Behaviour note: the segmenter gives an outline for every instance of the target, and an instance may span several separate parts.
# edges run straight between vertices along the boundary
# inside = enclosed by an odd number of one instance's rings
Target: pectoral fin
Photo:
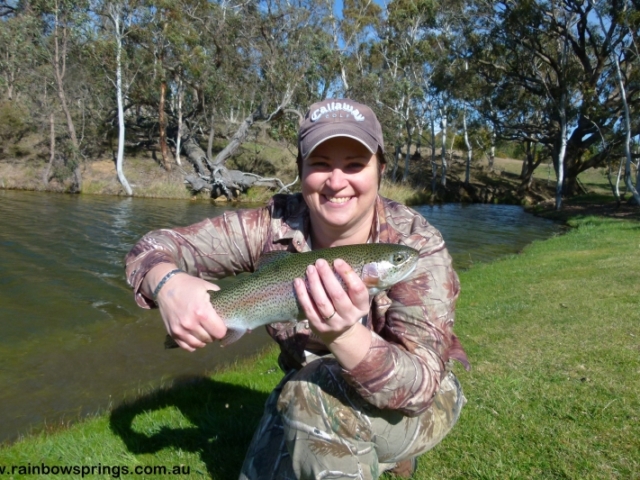
[[[232,329],[227,329],[227,333],[220,341],[221,346],[224,347],[240,339],[247,331],[246,329],[241,329],[236,328]]]

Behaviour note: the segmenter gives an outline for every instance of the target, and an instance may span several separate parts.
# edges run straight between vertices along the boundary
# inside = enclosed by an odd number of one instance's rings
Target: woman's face
[[[377,157],[359,142],[347,137],[337,137],[321,143],[302,164],[302,194],[310,210],[312,226],[316,236],[328,234],[332,240],[364,236],[363,243],[367,240],[371,225],[379,178]]]

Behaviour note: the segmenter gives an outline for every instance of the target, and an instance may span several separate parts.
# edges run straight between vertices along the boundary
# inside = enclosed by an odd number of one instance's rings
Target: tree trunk
[[[441,177],[441,182],[440,182],[443,187],[446,187],[446,176],[448,165],[447,167],[446,152],[447,126],[446,110],[441,119],[441,130],[442,140],[441,159],[442,168]]]
[[[423,123],[419,123],[418,131],[418,135],[416,137],[416,158],[422,158],[421,155],[421,150],[422,144],[421,146],[423,132],[424,130],[424,125]]]
[[[254,124],[255,120],[259,116],[259,111],[255,111],[245,118],[236,132],[231,139],[228,145],[220,152],[218,154],[213,162],[214,166],[217,167],[224,165],[227,159],[232,156],[245,140],[249,132],[250,127]]]
[[[556,154],[555,152],[556,157],[555,161],[557,178],[556,187],[556,210],[559,211],[562,207],[562,200],[564,176],[564,162],[567,144],[567,126],[565,116],[562,112],[560,116],[561,118],[560,123],[561,128],[560,135],[560,144]]]
[[[407,136],[406,145],[405,162],[405,166],[402,181],[402,183],[406,183],[409,175],[410,155],[410,148],[412,144],[412,134],[410,125],[407,120],[405,124],[406,126]]]
[[[620,187],[620,181],[621,179],[624,160],[622,159],[621,158],[616,178],[616,180],[614,188],[614,196],[619,204],[621,200]]]
[[[540,164],[543,158],[539,156],[536,161],[537,148],[537,144],[535,144],[529,140],[525,141],[526,147],[526,157],[523,163],[521,174],[521,187],[528,191],[530,190],[533,180],[533,174],[535,170]]]
[[[524,140],[526,154],[521,167],[520,179],[524,181],[529,171],[529,167],[531,162],[531,140]]]
[[[159,116],[159,142],[161,153],[163,166],[166,171],[171,171],[171,165],[169,161],[169,154],[166,136],[166,123],[165,106],[167,86],[166,80],[163,78],[160,85]]]
[[[610,186],[611,191],[616,201],[617,206],[619,206],[621,202],[620,198],[619,187],[619,180],[621,172],[622,166],[622,161],[621,159],[618,175],[618,181],[614,184],[612,177],[612,161],[609,159],[607,167],[607,174],[606,174],[608,182]]]
[[[119,134],[118,141],[118,150],[116,164],[117,177],[128,196],[132,196],[133,192],[131,187],[126,178],[123,169],[125,138],[125,126],[123,102],[122,81],[122,73],[121,56],[123,29],[121,29],[121,13],[114,5],[111,15],[114,25],[116,40],[116,88],[118,115]]]
[[[435,123],[435,119],[433,111],[431,111],[430,119],[431,135],[431,162],[432,172],[431,189],[432,195],[435,195],[437,186],[437,174],[436,151],[436,144]]]
[[[211,119],[211,123],[209,133],[207,148],[207,158],[209,162],[213,162],[212,152],[214,137],[214,112],[212,108]]]
[[[72,116],[68,106],[64,86],[64,78],[66,71],[66,64],[67,42],[68,33],[65,26],[62,29],[62,45],[60,45],[59,30],[60,28],[58,16],[58,3],[55,1],[54,36],[54,72],[56,81],[58,97],[61,103],[62,108],[66,118],[69,133],[73,148],[72,158],[66,160],[72,162],[73,174],[73,184],[71,188],[71,193],[80,193],[82,190],[82,179],[80,167],[80,148]]]
[[[185,125],[181,125],[182,139],[182,148],[184,151],[187,159],[194,167],[197,173],[204,176],[207,172],[204,165],[206,163],[210,171],[213,171],[214,166],[191,133],[190,129]]]
[[[469,141],[467,128],[466,115],[466,105],[463,114],[463,128],[465,144],[467,149],[467,155],[465,173],[465,182],[464,180],[465,185],[469,185],[470,181],[470,169],[472,157],[472,149],[471,145]]]
[[[43,181],[45,185],[48,185],[51,178],[51,170],[55,157],[55,116],[52,111],[49,118],[50,124],[50,157],[49,162],[43,176]]]
[[[620,92],[621,100],[623,104],[624,112],[624,119],[625,133],[624,150],[626,159],[625,168],[624,179],[627,189],[632,195],[637,206],[640,206],[640,195],[638,191],[633,185],[631,177],[631,167],[632,159],[630,147],[631,139],[631,131],[632,127],[630,117],[630,113],[626,95],[625,87],[620,70],[619,61],[617,55],[612,55],[613,57],[616,68],[616,75]]]
[[[179,76],[177,81],[178,89],[178,128],[176,142],[176,162],[178,166],[181,166],[181,160],[180,156],[181,148],[181,137],[182,119],[183,115],[182,112],[183,90],[182,85],[182,81]]]
[[[490,146],[489,164],[488,166],[490,171],[493,171],[494,167],[495,154],[496,144],[496,129],[495,124],[491,124]]]
[[[630,147],[631,139],[631,131],[632,127],[630,117],[630,113],[626,95],[626,90],[620,68],[619,58],[616,52],[612,50],[611,57],[615,66],[616,78],[617,81],[624,113],[624,123],[625,133],[624,150],[626,159],[625,168],[624,179],[627,189],[632,195],[636,205],[640,207],[640,194],[633,184],[631,177],[631,167],[632,159]],[[599,19],[601,27],[603,32],[607,31],[602,17],[598,10],[594,9]]]

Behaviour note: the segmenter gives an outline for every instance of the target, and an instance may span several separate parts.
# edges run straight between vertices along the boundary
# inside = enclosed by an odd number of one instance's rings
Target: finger
[[[174,338],[175,343],[181,348],[187,351],[192,352],[196,350],[197,349],[193,347],[189,344],[181,340],[177,339]]]
[[[222,339],[226,334],[227,330],[226,326],[221,318],[217,313],[210,302],[210,299],[207,293],[206,298],[201,307],[194,312],[197,323],[198,321],[199,333],[198,338],[210,344],[210,341]]]
[[[348,263],[341,259],[334,260],[335,271],[340,275],[347,291],[347,294],[353,304],[354,305],[359,308],[368,308],[369,304],[369,293],[365,284]]]
[[[197,348],[202,348],[213,341],[210,334],[201,326],[201,320],[197,315],[193,315],[187,318],[183,317],[175,317],[171,321],[165,322],[168,326],[167,330],[171,337],[181,346],[181,342],[189,347],[188,350],[191,351]]]
[[[190,352],[203,347],[206,346],[206,343],[202,341],[191,333],[183,332],[172,332],[170,335],[180,347]]]
[[[316,323],[320,321],[320,315],[315,306],[309,294],[305,281],[297,277],[294,281],[294,287],[298,302],[306,317],[311,323]]]
[[[322,281],[325,283],[326,290],[329,297],[337,311],[343,319],[347,320],[361,317],[368,311],[369,303],[369,296],[366,287],[360,278],[353,270],[350,265],[341,259],[337,259],[334,263],[332,268],[328,266],[318,266]],[[335,276],[337,272],[340,277]]]
[[[322,318],[326,319],[332,316],[336,311],[336,310],[332,301],[328,296],[325,285],[319,275],[318,268],[322,269],[326,282],[330,284],[331,279],[327,278],[326,268],[329,268],[324,260],[316,262],[319,266],[310,265],[307,269],[307,278],[309,285],[309,293],[317,311]],[[332,271],[330,274],[333,278],[332,280],[336,283],[335,276]]]

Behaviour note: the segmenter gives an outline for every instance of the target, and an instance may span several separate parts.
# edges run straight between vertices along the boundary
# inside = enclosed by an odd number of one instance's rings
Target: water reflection
[[[24,192],[0,191],[0,405],[0,441],[13,438],[30,427],[76,417],[118,402],[126,395],[177,375],[202,373],[233,357],[258,349],[268,341],[263,331],[253,333],[225,350],[213,346],[191,354],[178,350],[163,350],[164,331],[156,311],[145,311],[136,306],[124,278],[123,257],[137,239],[149,230],[189,224],[221,213],[226,209],[209,203],[143,199],[58,195]],[[534,239],[547,237],[559,228],[551,223],[526,215],[516,206],[444,205],[416,208],[443,232],[458,268],[519,250]]]
[[[549,221],[526,213],[523,208],[511,205],[471,204],[446,204],[441,205],[413,207],[441,231],[457,269],[466,268],[476,262],[485,262],[493,260],[500,256],[519,252],[528,244],[536,240],[547,238],[552,234],[560,231],[560,226]]]

